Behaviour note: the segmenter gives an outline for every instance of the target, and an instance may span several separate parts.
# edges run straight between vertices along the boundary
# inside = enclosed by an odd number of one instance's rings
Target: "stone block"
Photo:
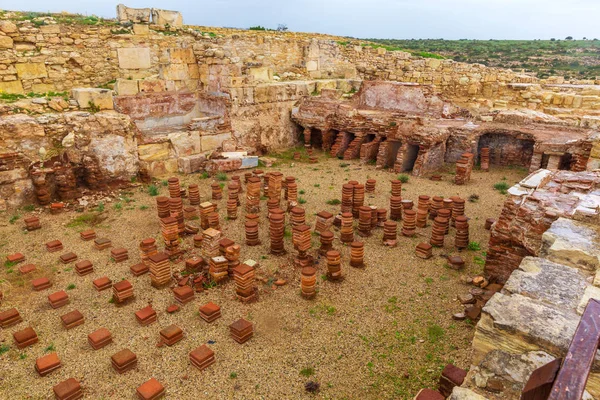
[[[133,27],[133,31],[135,35],[148,35],[149,33],[149,26],[144,24],[134,24]]]
[[[192,64],[196,63],[196,59],[192,48],[172,48],[168,50],[170,62],[174,64]]]
[[[209,162],[207,166],[207,170],[211,171],[212,173],[221,172],[226,172],[235,171],[241,168],[242,163],[242,159],[214,159]]]
[[[316,71],[319,69],[318,66],[318,61],[313,60],[306,62],[306,68],[308,72],[311,72]]]
[[[258,167],[258,156],[245,156],[243,157],[242,158],[242,163],[239,169],[243,169],[252,168]]]
[[[183,157],[191,155],[200,153],[201,149],[200,144],[200,136],[198,131],[192,131],[190,132],[177,132],[169,134],[168,137],[174,150],[177,157]]]
[[[149,23],[151,16],[151,8],[142,8],[140,9],[127,7],[120,3],[117,7],[117,18],[119,22]]]
[[[13,45],[13,40],[11,37],[7,36],[0,36],[0,49],[12,49]]]
[[[156,9],[152,9],[152,22],[157,25],[165,26],[168,25],[171,27],[183,27],[183,20],[181,12],[166,10]]]
[[[165,160],[169,159],[169,142],[163,143],[158,143],[139,145],[138,148],[138,152],[140,160],[148,162],[154,161]]]
[[[476,393],[469,389],[457,386],[453,390],[449,400],[487,400],[486,398]]]
[[[187,64],[169,64],[161,67],[160,74],[160,78],[167,80],[171,80],[178,81],[190,79],[189,73],[188,72],[188,68]]]
[[[114,89],[117,95],[135,95],[139,92],[138,84],[138,80],[131,80],[119,78],[116,81]]]
[[[144,79],[138,81],[139,91],[143,93],[150,93],[163,92],[167,90],[166,81],[161,79]]]
[[[21,81],[17,80],[16,81],[0,82],[0,91],[5,93],[14,94],[24,94],[23,86],[22,85]]]
[[[38,84],[33,84],[32,87],[32,91],[35,93],[47,93],[52,91],[56,91],[56,87],[52,84],[46,84],[40,83]]]
[[[33,79],[44,78],[48,76],[45,64],[43,63],[16,63],[15,66],[19,79]]]
[[[77,88],[72,90],[72,96],[74,100],[78,102],[79,107],[83,109],[90,108],[90,104],[94,103],[93,104],[101,109],[101,110],[112,109],[114,108],[112,95],[112,91],[107,89],[91,88]]]
[[[595,271],[600,267],[600,237],[600,233],[592,226],[570,219],[564,218],[560,218],[554,221],[550,227],[542,236],[542,248],[549,260],[570,266],[574,268],[578,268],[586,270]]]
[[[118,59],[119,63],[119,67],[123,69],[147,69],[151,67],[150,49],[146,47],[139,47],[137,48],[121,48],[117,49]]]
[[[204,165],[206,161],[206,156],[198,154],[184,157],[180,157],[177,161],[178,161],[178,168],[180,172],[188,174],[202,171],[204,169]]]
[[[8,20],[4,20],[0,21],[0,31],[1,31],[5,33],[13,33],[17,32],[17,26],[12,22]]]
[[[114,134],[107,134],[103,133],[99,134],[90,135],[90,143],[87,150],[98,160],[98,165],[103,176],[108,178],[129,179],[137,174],[138,170],[138,156],[136,142],[133,137],[126,137]]]
[[[205,135],[201,136],[201,151],[205,152],[214,150],[222,146],[223,141],[226,140],[231,139],[231,133],[222,133],[224,134],[209,135]]]
[[[252,76],[255,81],[264,82],[268,82],[272,80],[273,78],[273,73],[270,67],[257,67],[255,68],[249,68],[248,71],[248,75]]]

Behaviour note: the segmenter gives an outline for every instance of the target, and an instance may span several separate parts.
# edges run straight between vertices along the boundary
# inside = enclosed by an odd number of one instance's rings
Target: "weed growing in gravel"
[[[45,348],[45,352],[50,352],[55,350],[55,346],[54,343],[51,343],[50,345]]]
[[[396,178],[399,180],[403,183],[407,183],[409,180],[409,176],[405,174],[401,174]]]
[[[9,220],[9,222],[10,224],[14,224],[20,217],[20,215],[13,215]]]
[[[5,353],[9,351],[10,347],[8,345],[4,344],[0,345],[0,355]]]
[[[66,288],[68,290],[72,290],[76,288],[76,285],[74,283],[70,283]]]
[[[502,194],[506,194],[510,186],[509,185],[507,182],[499,182],[495,184],[494,184],[493,188],[496,190],[497,190]]]
[[[148,192],[150,196],[157,196],[159,194],[159,190],[157,186],[155,185],[150,185],[148,188]]]
[[[332,199],[325,202],[329,205],[337,205],[341,204],[341,201],[338,199]]]
[[[300,375],[304,376],[305,377],[309,377],[315,374],[315,372],[314,367],[310,366],[305,368],[304,368],[300,371]]]
[[[479,242],[471,241],[468,245],[468,249],[473,251],[477,251],[481,250],[481,247]]]
[[[217,180],[222,181],[227,181],[228,178],[227,177],[226,173],[222,172],[221,172],[216,175]]]

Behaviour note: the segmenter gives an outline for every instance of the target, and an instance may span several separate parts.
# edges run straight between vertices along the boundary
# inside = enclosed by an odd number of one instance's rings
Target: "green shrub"
[[[222,181],[227,181],[228,178],[226,173],[222,172],[221,172],[216,175],[217,180]]]
[[[479,242],[471,241],[468,245],[468,249],[472,251],[477,251],[481,250],[481,247]]]
[[[401,174],[396,178],[399,180],[403,183],[407,183],[409,180],[409,176],[405,174]]]
[[[494,184],[493,188],[498,191],[502,194],[506,194],[508,189],[510,187],[508,183],[503,181],[504,182],[499,182],[495,184]]]
[[[157,186],[152,184],[148,188],[148,192],[150,196],[157,196],[159,193],[159,189]]]
[[[341,201],[338,199],[332,199],[325,202],[329,205],[337,205],[341,204]]]

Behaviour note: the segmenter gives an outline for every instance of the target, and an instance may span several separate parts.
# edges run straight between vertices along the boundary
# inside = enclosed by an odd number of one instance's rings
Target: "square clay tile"
[[[130,267],[130,270],[134,276],[139,276],[144,274],[148,272],[149,271],[149,267],[143,263],[139,263]]]
[[[16,343],[18,348],[21,349],[38,342],[38,337],[35,331],[30,326],[20,331],[13,333],[13,337]]]
[[[34,290],[36,291],[40,291],[48,288],[52,285],[51,284],[48,278],[44,277],[40,277],[42,278],[33,279],[31,282]]]
[[[151,378],[136,389],[138,397],[142,400],[152,400],[157,399],[164,394],[165,389],[163,385],[154,378]]]
[[[93,285],[95,286],[97,290],[102,290],[110,288],[112,286],[112,282],[108,277],[104,276],[93,281]]]
[[[236,333],[248,331],[252,327],[252,323],[242,318],[233,323],[229,326],[232,332],[236,332]]]
[[[121,292],[132,288],[132,286],[130,282],[126,280],[121,280],[123,281],[118,282],[113,285],[113,287],[117,292]]]
[[[25,259],[24,255],[21,253],[13,253],[15,254],[8,255],[7,258],[6,258],[9,263],[18,263],[24,261]]]
[[[109,344],[112,340],[112,336],[110,332],[107,328],[100,328],[88,335],[88,341],[96,350]]]
[[[60,259],[63,264],[67,264],[72,262],[76,260],[77,259],[77,255],[75,253],[71,252],[67,253],[66,253],[60,256]]]
[[[66,304],[67,304],[69,299],[67,293],[63,290],[64,291],[55,292],[48,296],[48,299],[50,303],[53,308],[57,308]]]
[[[83,270],[94,267],[90,260],[81,260],[75,264],[76,268]]]
[[[190,358],[194,359],[197,363],[202,363],[207,360],[214,356],[214,351],[212,350],[205,344],[197,348],[191,352],[189,354]]]
[[[177,337],[183,333],[183,331],[177,326],[173,324],[164,329],[160,331],[160,335],[166,339],[169,340],[173,339]]]
[[[208,316],[220,311],[220,307],[212,302],[210,302],[199,308],[201,309],[198,311]]]
[[[5,328],[15,325],[22,321],[22,318],[16,308],[12,308],[7,310],[0,313],[0,327]]]
[[[148,305],[148,306],[143,308],[139,310],[135,313],[136,318],[141,321],[144,321],[155,316],[156,316],[156,311],[151,307],[153,306]]]
[[[65,327],[65,328],[70,329],[84,323],[84,318],[82,314],[77,310],[74,310],[62,316],[61,317],[62,322]]]
[[[111,357],[111,361],[116,368],[119,372],[124,371],[124,369],[128,367],[132,367],[135,362],[137,362],[137,356],[130,350],[126,348],[116,353]]]
[[[41,376],[45,376],[56,369],[61,368],[61,362],[56,352],[54,352],[41,357],[36,360],[35,369]]]
[[[20,273],[24,275],[34,271],[36,270],[36,266],[33,264],[26,264],[20,267],[19,268]]]
[[[78,381],[73,378],[70,378],[61,382],[53,387],[53,391],[57,399],[58,400],[73,400],[77,399],[82,398],[81,387]]]

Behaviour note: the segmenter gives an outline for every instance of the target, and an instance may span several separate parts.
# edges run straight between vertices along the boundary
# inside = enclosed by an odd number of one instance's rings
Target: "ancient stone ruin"
[[[10,11],[0,14],[0,239],[4,267],[0,279],[0,398],[194,398],[203,395],[213,398],[302,398],[307,392],[325,398],[508,399],[600,398],[600,377],[594,358],[600,334],[594,327],[599,307],[600,107],[600,83],[541,79],[515,71],[418,56],[328,35],[188,26],[179,12],[150,8],[135,9],[119,4],[115,21],[65,14],[32,16]]]

